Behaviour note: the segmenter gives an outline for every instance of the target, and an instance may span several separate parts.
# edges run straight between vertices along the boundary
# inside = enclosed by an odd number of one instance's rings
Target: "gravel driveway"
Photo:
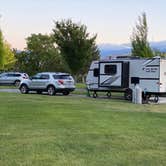
[[[20,93],[19,89],[0,89],[0,92],[4,92],[15,93]]]

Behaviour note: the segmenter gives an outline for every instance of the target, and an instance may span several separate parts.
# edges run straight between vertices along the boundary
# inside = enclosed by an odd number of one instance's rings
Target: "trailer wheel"
[[[125,93],[124,91],[124,96],[125,100],[133,101],[132,100],[132,90],[130,89],[126,89]]]
[[[144,104],[148,104],[149,100],[151,96],[152,95],[149,95],[142,93],[142,103]]]
[[[93,94],[93,98],[97,98],[98,96],[97,92],[94,92]]]
[[[155,103],[158,103],[159,99],[159,96],[157,95],[155,95],[154,100]]]
[[[107,97],[110,98],[111,98],[111,92],[107,92]]]

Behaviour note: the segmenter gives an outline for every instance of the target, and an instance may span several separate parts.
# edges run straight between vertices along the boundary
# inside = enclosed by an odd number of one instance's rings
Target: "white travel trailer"
[[[124,92],[124,97],[128,100],[132,100],[132,91],[137,83],[142,90],[143,94],[142,96],[144,100],[148,100],[151,96],[155,96],[154,99],[157,103],[158,97],[162,94],[166,94],[166,59],[163,59],[159,57],[148,59],[133,57],[117,57],[116,59],[108,60],[93,61],[90,67],[86,80],[87,88],[88,90],[93,92],[93,97],[97,97],[97,92],[102,92],[100,91],[107,92],[107,96],[111,96],[111,92],[115,91],[118,92]]]

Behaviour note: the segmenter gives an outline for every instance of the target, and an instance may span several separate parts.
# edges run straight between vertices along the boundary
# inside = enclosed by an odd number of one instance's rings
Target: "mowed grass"
[[[86,89],[86,83],[76,83],[76,88],[85,89]]]
[[[81,98],[77,96],[56,96],[52,97],[45,95],[37,95],[30,94],[26,95],[5,93],[0,93],[0,165],[5,166],[90,166],[166,166],[166,105],[135,105],[122,100],[114,100],[86,98]]]

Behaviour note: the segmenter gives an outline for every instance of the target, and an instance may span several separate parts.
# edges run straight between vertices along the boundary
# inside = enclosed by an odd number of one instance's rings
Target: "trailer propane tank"
[[[135,86],[132,91],[132,103],[136,103],[136,91]]]
[[[138,83],[135,87],[135,103],[138,104],[142,104],[142,90],[139,86]]]

